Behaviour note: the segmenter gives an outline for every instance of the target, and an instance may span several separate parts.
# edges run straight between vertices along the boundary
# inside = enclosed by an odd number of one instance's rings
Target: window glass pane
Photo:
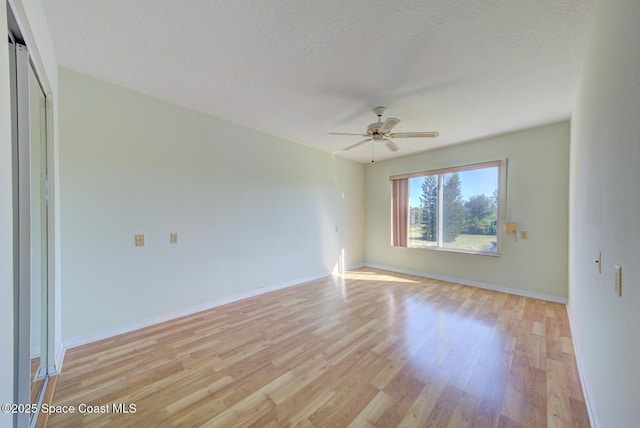
[[[422,248],[438,245],[438,177],[434,175],[430,176],[409,178],[410,196],[408,246]]]
[[[407,246],[415,248],[434,248],[473,252],[498,253],[498,238],[497,233],[499,194],[498,186],[500,174],[500,165],[483,165],[474,169],[454,168],[436,171],[429,175],[409,177],[408,226],[408,235]]]
[[[485,168],[444,174],[442,182],[443,192],[442,202],[443,206],[442,237],[442,247],[447,248],[475,251],[497,252],[498,172],[498,167]]]

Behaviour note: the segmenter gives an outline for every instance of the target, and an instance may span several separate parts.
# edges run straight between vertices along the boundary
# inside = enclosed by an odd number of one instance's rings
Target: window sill
[[[474,250],[469,250],[452,248],[436,247],[412,247],[408,246],[404,248],[419,250],[425,250],[441,252],[458,253],[474,255],[486,256],[493,257],[498,257],[502,254],[499,252],[486,252]]]

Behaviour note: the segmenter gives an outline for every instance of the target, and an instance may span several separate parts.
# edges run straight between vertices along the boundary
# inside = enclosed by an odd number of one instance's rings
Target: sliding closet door
[[[30,62],[26,47],[18,43],[10,43],[12,98],[13,128],[14,231],[15,279],[15,349],[16,373],[15,396],[17,404],[39,403],[47,380],[47,342],[48,239],[48,192],[46,118],[46,99]],[[35,415],[28,412],[21,412],[16,415],[16,426],[27,426],[35,421]]]
[[[47,162],[46,125],[46,99],[33,69],[30,65],[28,69],[29,81],[30,176],[30,203],[31,207],[30,218],[31,251],[30,282],[30,355],[31,403],[36,403],[39,395],[42,391],[47,371],[47,308],[48,252],[48,185]]]

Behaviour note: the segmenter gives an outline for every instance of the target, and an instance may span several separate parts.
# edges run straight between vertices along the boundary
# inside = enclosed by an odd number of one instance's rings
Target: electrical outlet
[[[145,245],[144,240],[144,235],[142,234],[136,234],[135,237],[135,246],[143,246]]]
[[[617,295],[621,297],[622,289],[621,266],[615,264],[614,269],[614,291]]]
[[[178,233],[171,233],[170,236],[170,243],[173,244],[177,244],[178,242]]]

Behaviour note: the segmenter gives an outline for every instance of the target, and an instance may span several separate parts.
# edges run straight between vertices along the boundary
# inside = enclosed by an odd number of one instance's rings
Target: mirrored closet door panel
[[[11,74],[11,90],[13,157],[12,167],[14,187],[14,276],[15,356],[15,403],[21,405],[41,403],[48,379],[48,297],[49,261],[48,244],[50,232],[48,199],[49,185],[48,177],[47,110],[46,96],[31,62],[27,48],[16,36],[10,33],[9,47]],[[14,426],[34,426],[38,415],[30,412],[19,412],[14,415]]]
[[[48,260],[47,254],[48,240],[48,215],[47,147],[46,140],[46,99],[31,65],[28,67],[29,83],[30,172],[30,187],[31,209],[30,218],[31,240],[30,311],[30,332],[31,402],[36,403],[41,392],[47,370],[47,344],[46,340],[47,324],[47,284],[48,272],[47,268]]]

